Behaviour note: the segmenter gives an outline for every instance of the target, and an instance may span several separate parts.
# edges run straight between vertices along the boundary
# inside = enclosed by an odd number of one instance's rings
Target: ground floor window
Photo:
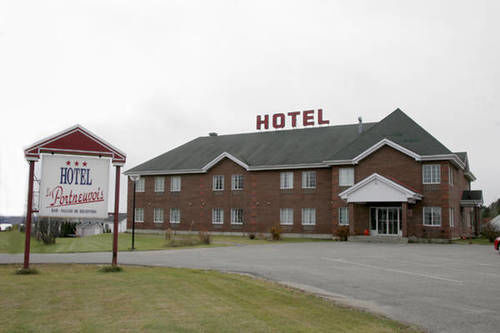
[[[450,206],[449,211],[449,223],[450,227],[454,227],[454,208],[451,208]]]
[[[163,223],[164,219],[164,212],[163,208],[154,208],[154,223]]]
[[[212,211],[212,223],[215,224],[223,224],[224,220],[224,212],[222,208],[214,208]]]
[[[135,222],[144,222],[144,208],[135,208]]]
[[[234,209],[231,209],[231,224],[243,224],[243,209],[236,208],[232,208]]]
[[[348,207],[340,207],[339,210],[339,225],[349,225],[349,212]]]
[[[180,223],[180,209],[178,208],[171,208],[170,211],[170,223]]]
[[[302,224],[305,225],[315,225],[316,221],[316,209],[314,208],[303,208],[302,211]]]
[[[441,207],[424,207],[423,210],[423,224],[429,226],[441,226]]]
[[[280,211],[280,224],[285,225],[293,225],[293,208],[281,208]]]

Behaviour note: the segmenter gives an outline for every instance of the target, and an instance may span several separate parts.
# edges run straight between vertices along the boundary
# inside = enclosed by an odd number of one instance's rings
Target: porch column
[[[354,203],[350,202],[352,203],[348,203],[348,208],[349,214],[348,219],[349,217],[349,231],[350,235],[355,235],[354,216]]]
[[[408,237],[407,226],[407,210],[408,206],[407,202],[403,202],[402,204],[401,215],[401,223],[402,233],[402,237]]]

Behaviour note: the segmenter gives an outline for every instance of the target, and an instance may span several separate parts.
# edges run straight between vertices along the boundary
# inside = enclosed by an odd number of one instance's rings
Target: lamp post
[[[136,184],[139,179],[140,179],[140,175],[129,175],[130,179],[133,183],[133,197],[132,224],[132,243],[131,250],[135,250],[135,219],[136,191]]]

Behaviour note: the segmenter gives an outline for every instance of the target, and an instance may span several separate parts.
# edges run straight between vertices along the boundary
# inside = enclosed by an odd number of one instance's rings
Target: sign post
[[[120,170],[126,160],[127,155],[78,124],[66,130],[39,141],[25,149],[25,157],[29,162],[30,166],[29,177],[24,266],[25,270],[29,268],[31,223],[32,213],[34,170],[35,162],[42,158],[41,172],[39,216],[43,217],[86,218],[104,219],[108,217],[108,206],[110,161],[116,169],[115,190],[114,221],[113,249],[112,265],[117,266],[119,200],[120,184]]]

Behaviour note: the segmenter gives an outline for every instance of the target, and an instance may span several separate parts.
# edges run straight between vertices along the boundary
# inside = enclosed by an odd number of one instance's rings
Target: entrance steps
[[[408,238],[405,237],[393,236],[376,235],[372,236],[356,235],[354,236],[350,236],[349,235],[348,240],[354,242],[363,242],[384,243],[397,243],[401,244],[408,243]]]

